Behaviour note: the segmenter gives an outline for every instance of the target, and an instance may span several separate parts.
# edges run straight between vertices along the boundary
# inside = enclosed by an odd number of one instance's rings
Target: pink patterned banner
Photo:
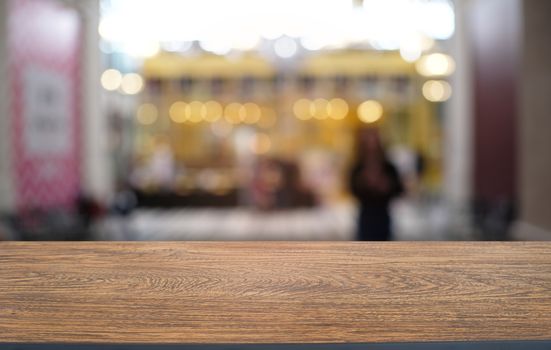
[[[62,207],[69,208],[73,206],[79,189],[80,137],[79,123],[80,115],[80,71],[81,23],[77,12],[53,0],[10,0],[9,7],[8,41],[11,96],[10,95],[13,137],[13,153],[16,203],[19,210],[34,209],[46,209]]]

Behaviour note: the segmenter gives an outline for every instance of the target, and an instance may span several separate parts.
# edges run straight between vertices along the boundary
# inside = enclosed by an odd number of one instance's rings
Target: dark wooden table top
[[[157,343],[275,343],[495,340],[551,339],[551,244],[547,243],[295,243],[270,242],[102,243],[0,243],[0,342]]]

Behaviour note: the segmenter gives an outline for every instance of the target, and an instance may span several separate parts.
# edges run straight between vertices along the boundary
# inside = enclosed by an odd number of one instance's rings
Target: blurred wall
[[[520,163],[519,172],[520,219],[517,229],[517,236],[522,239],[544,239],[551,240],[551,1],[545,0],[525,0],[523,4],[524,18],[523,28],[524,56],[522,64],[521,101],[520,105],[519,146]]]
[[[13,190],[12,178],[10,175],[11,169],[10,165],[11,161],[10,154],[11,134],[10,132],[11,128],[8,116],[8,103],[9,99],[7,82],[9,81],[9,75],[7,64],[7,21],[8,17],[7,8],[7,1],[0,1],[0,93],[0,213],[11,212],[14,204],[13,197]]]
[[[517,193],[516,185],[517,153],[517,132],[518,112],[517,89],[519,81],[519,65],[522,54],[521,41],[521,32],[522,4],[521,0],[477,0],[471,2],[469,26],[472,43],[472,56],[474,80],[474,120],[473,124],[474,134],[473,199],[490,210],[500,203],[514,203]]]

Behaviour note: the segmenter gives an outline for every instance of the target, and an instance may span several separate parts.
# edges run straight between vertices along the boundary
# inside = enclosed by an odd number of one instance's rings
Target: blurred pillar
[[[540,240],[551,240],[551,47],[550,43],[551,33],[551,1],[545,0],[524,0],[523,5],[524,20],[523,25],[523,53],[520,102],[519,155],[518,181],[520,202],[520,214],[515,233],[518,239]]]
[[[517,205],[518,193],[516,172],[518,143],[517,139],[520,71],[519,66],[522,56],[521,36],[522,32],[522,0],[470,0],[468,18],[469,38],[472,43],[471,52],[473,71],[474,114],[473,123],[473,193],[475,221],[483,234],[482,239],[505,239]]]
[[[472,64],[470,58],[470,50],[468,34],[468,23],[466,23],[466,15],[470,1],[464,0],[458,0],[454,1],[456,20],[456,31],[450,42],[449,51],[456,61],[457,67],[455,74],[450,79],[453,93],[449,102],[444,105],[446,109],[446,118],[444,128],[445,135],[444,178],[444,193],[448,201],[456,211],[462,212],[468,207],[471,196],[472,181],[471,177],[472,167],[472,114]]]
[[[12,212],[14,208],[14,198],[12,178],[11,174],[12,170],[11,165],[11,128],[9,114],[9,91],[8,87],[9,81],[7,42],[7,26],[8,14],[7,8],[8,4],[7,1],[0,1],[0,214]]]
[[[518,117],[517,90],[519,79],[519,64],[522,53],[521,42],[521,10],[522,4],[520,0],[477,0],[472,2],[469,26],[473,43],[472,54],[474,73],[474,144],[474,198],[486,202],[493,202],[502,200],[513,201],[516,195],[516,152],[517,146],[516,133]]]
[[[81,175],[83,190],[86,194],[103,202],[109,201],[113,190],[113,180],[109,146],[109,127],[107,117],[103,107],[100,82],[101,70],[101,54],[99,48],[100,37],[98,31],[100,8],[99,0],[63,0],[67,5],[75,7],[79,12],[83,22],[83,35],[82,90],[83,125],[82,134],[83,160],[81,166]]]

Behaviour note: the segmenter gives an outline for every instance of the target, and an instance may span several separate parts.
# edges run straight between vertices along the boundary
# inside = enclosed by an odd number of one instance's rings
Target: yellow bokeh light
[[[329,101],[329,108],[328,108],[330,113],[329,115],[332,119],[339,120],[344,119],[348,114],[349,109],[348,104],[346,101],[340,98],[334,98]]]
[[[309,117],[311,118],[315,117],[316,109],[316,107],[313,101],[309,101],[308,112]]]
[[[383,114],[383,108],[381,104],[377,101],[373,100],[368,100],[358,105],[358,117],[362,122],[367,123],[373,123],[377,121],[382,118]]]
[[[296,117],[301,120],[306,120],[311,119],[313,114],[311,112],[311,102],[307,99],[300,99],[295,102],[295,103],[293,107],[293,110]]]
[[[238,111],[238,115],[240,123],[241,122],[245,122],[246,116],[246,110],[243,105],[241,105]]]
[[[448,76],[452,74],[455,70],[455,62],[451,56],[440,53],[433,53],[422,57],[418,60],[416,64],[416,68],[419,74],[429,77],[436,76]]]
[[[320,120],[328,118],[331,113],[330,106],[329,102],[325,99],[320,98],[316,99],[311,103],[310,108],[311,112],[315,118]]]
[[[209,122],[213,122],[217,120],[222,116],[223,112],[222,106],[217,102],[212,100],[205,103],[206,112],[205,116],[205,120]]]
[[[224,116],[226,120],[227,121],[232,124],[237,124],[241,122],[240,113],[242,105],[234,102],[227,105],[224,110]]]
[[[271,148],[272,144],[270,137],[267,134],[263,133],[257,133],[253,139],[251,145],[251,151],[256,154],[265,154],[269,152]]]
[[[205,119],[206,113],[206,108],[204,104],[198,101],[193,101],[187,105],[185,111],[186,119],[192,122],[193,123],[198,123]]]
[[[449,83],[445,81],[439,80],[429,80],[423,84],[422,91],[424,97],[428,100],[432,102],[442,102],[447,100],[451,97],[452,89]]]
[[[125,74],[122,78],[121,84],[121,88],[123,92],[129,95],[133,95],[138,93],[142,90],[144,83],[143,84],[143,79],[139,74],[133,73],[128,73],[130,74]]]
[[[253,103],[246,103],[241,107],[240,111],[240,115],[243,110],[245,115],[240,119],[244,122],[248,124],[253,124],[259,121],[259,120],[261,116],[261,110],[259,106],[257,104]]]
[[[172,121],[176,123],[182,123],[186,121],[187,120],[186,113],[186,109],[187,105],[186,103],[181,101],[176,101],[178,102],[173,103],[170,108],[169,111],[169,115]]]
[[[146,125],[150,125],[154,123],[157,119],[158,115],[158,111],[156,106],[150,103],[147,103],[140,106],[137,111],[137,119],[140,124]]]
[[[328,117],[337,120],[344,119],[348,114],[349,109],[348,104],[345,100],[338,98],[334,98],[329,101],[322,98],[318,98],[312,101],[305,99],[298,99],[293,106],[293,111],[296,117],[301,120],[308,120],[312,118],[315,118],[319,120],[327,119]]]
[[[109,69],[105,71],[104,71],[102,75],[101,76],[101,84],[103,88],[109,91],[113,91],[118,89],[120,86],[122,82],[122,75],[118,70],[114,69]]]

